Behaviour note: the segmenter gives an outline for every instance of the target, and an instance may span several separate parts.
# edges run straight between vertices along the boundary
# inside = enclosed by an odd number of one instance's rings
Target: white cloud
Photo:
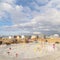
[[[18,11],[22,11],[23,9],[23,7],[18,5],[16,7],[17,12]]]
[[[12,4],[16,2],[16,0],[1,0],[2,3],[7,3]]]
[[[5,9],[5,11],[9,11],[13,8],[12,7],[10,4],[6,3],[1,3],[0,8],[3,12]]]
[[[60,33],[60,31],[59,27],[55,27],[55,26],[59,26],[60,24],[60,11],[56,8],[60,8],[60,4],[57,4],[59,0],[58,1],[56,0],[52,0],[49,2],[50,3],[44,6],[41,6],[41,7],[36,3],[34,2],[30,4],[35,5],[37,5],[33,7],[35,7],[35,9],[39,10],[39,11],[34,10],[33,12],[28,6],[24,7],[21,5],[14,5],[16,4],[12,5],[11,4],[6,2],[0,4],[2,5],[0,7],[1,7],[1,11],[4,10],[10,13],[12,21],[14,25],[10,26],[6,27],[11,30],[12,28],[12,30],[16,29],[17,30],[21,28],[22,30],[24,27],[25,31],[29,31],[27,30],[32,31],[38,32],[36,31],[40,32],[38,31],[42,32],[40,31],[53,31],[51,30],[55,31],[59,31]],[[1,13],[0,12],[0,16],[2,16],[5,14]],[[48,2],[48,0],[44,1],[45,0],[42,0],[42,2],[45,1],[43,2]],[[40,0],[36,2],[41,2]],[[41,9],[41,12],[38,12],[40,11]],[[55,7],[55,5],[56,5],[56,6]],[[2,17],[0,17],[0,18],[1,18]],[[57,29],[56,30],[56,28],[57,28]]]
[[[34,22],[40,22],[43,21],[41,22],[45,21],[47,22],[47,21],[53,24],[57,24],[55,25],[60,24],[60,11],[56,10],[57,9],[50,8],[50,9],[45,11],[47,12],[42,15],[41,14],[36,17],[33,19],[31,20]]]

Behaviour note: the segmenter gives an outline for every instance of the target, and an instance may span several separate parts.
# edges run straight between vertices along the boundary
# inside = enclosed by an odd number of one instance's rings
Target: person
[[[0,41],[0,46],[2,43],[2,41]]]

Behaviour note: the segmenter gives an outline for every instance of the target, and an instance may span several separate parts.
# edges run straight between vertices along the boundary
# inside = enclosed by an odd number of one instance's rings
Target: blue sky
[[[51,34],[55,34],[59,33],[60,35],[60,27],[59,29],[60,23],[60,0],[0,0],[0,34],[3,35],[10,35],[19,34],[23,33],[21,34],[28,33],[37,33],[35,32],[40,33],[47,34],[47,35]]]

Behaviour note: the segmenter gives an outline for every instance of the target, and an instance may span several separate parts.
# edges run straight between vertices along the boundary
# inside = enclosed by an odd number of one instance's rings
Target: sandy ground
[[[54,50],[53,45],[54,44],[48,44],[50,43],[46,44],[34,43],[30,43],[32,44],[13,44],[8,46],[4,45],[1,45],[0,48],[0,60],[60,60],[60,44],[57,45],[56,43],[55,48]],[[7,53],[10,52],[9,54]]]

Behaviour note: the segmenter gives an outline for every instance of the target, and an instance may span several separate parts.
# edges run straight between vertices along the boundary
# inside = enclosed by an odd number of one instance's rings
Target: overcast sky
[[[51,34],[55,34],[59,33],[60,35],[60,0],[0,0],[0,34],[4,35],[8,35],[11,34],[11,35],[23,33],[33,33],[37,32],[45,34],[49,34],[47,35]]]

